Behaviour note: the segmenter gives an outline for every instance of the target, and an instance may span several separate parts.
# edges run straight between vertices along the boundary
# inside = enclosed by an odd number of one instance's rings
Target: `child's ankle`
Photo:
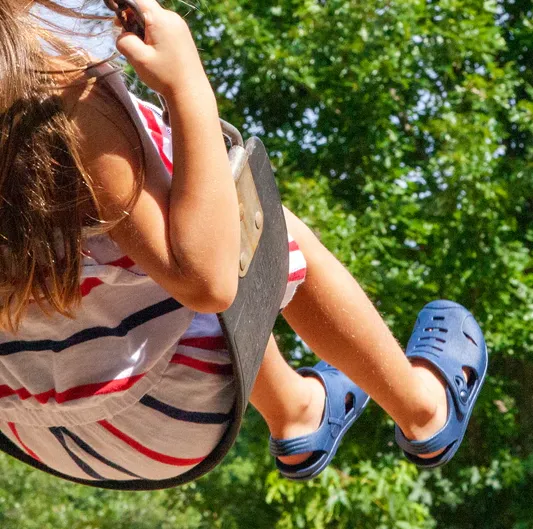
[[[267,421],[272,437],[278,439],[285,439],[307,434],[317,429],[320,424],[324,407],[325,391],[323,386],[319,380],[313,377],[307,377],[302,379],[302,385],[298,390],[298,395],[290,405]]]
[[[398,423],[404,434],[409,438],[415,440],[421,440],[429,438],[433,435],[444,425],[447,415],[447,401],[445,389],[445,382],[434,371],[423,364],[416,364],[412,366],[420,383],[419,396],[413,406],[402,422],[402,424]]]

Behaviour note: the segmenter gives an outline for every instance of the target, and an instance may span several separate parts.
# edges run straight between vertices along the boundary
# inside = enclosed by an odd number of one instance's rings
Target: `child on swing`
[[[105,63],[97,65],[30,21],[30,8],[17,0],[0,0],[0,88],[1,118],[0,235],[0,431],[32,458],[69,477],[94,480],[166,479],[193,468],[213,449],[227,426],[234,397],[231,370],[215,314],[230,306],[237,290],[239,250],[239,220],[237,198],[219,122],[216,101],[187,25],[177,14],[164,9],[154,0],[138,0],[146,22],[146,40],[123,31],[116,43],[144,83],[164,96],[168,104],[172,136],[155,108],[128,94],[117,70]],[[468,310],[448,300],[429,303],[420,313],[405,354],[357,282],[296,216],[286,210],[292,268],[282,314],[294,330],[322,360],[315,367],[292,371],[271,338],[250,400],[271,429],[270,450],[282,475],[298,481],[315,477],[331,462],[341,440],[372,397],[396,422],[396,440],[409,459],[421,467],[436,467],[449,461],[459,448],[486,372],[487,352],[481,330]],[[48,0],[34,1],[50,9],[68,11]]]

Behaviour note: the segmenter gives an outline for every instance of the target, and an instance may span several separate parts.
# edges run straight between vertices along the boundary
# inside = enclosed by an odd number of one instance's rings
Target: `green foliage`
[[[221,114],[248,134],[260,134],[271,154],[285,202],[319,234],[324,242],[358,278],[402,343],[406,342],[418,310],[429,300],[443,296],[462,302],[476,314],[486,334],[491,355],[490,374],[464,443],[453,463],[434,473],[420,472],[404,461],[392,443],[392,422],[373,406],[348,436],[332,466],[320,479],[305,485],[280,480],[266,451],[267,431],[253,412],[235,448],[222,466],[187,489],[141,494],[98,491],[64,484],[0,458],[0,525],[4,528],[165,528],[282,529],[310,528],[427,529],[440,526],[449,529],[533,529],[530,500],[533,483],[533,269],[533,75],[530,68],[533,39],[532,0],[326,0],[227,0],[201,3],[193,12],[179,1],[172,4],[189,21],[220,103]],[[294,365],[314,361],[281,321],[278,327],[279,340]]]
[[[112,529],[120,528],[137,529],[169,529],[177,527],[185,529],[197,528],[201,514],[188,505],[189,492],[186,488],[167,491],[132,493],[108,491],[70,484],[37,471],[32,470],[2,454],[0,458],[0,526],[4,529]]]
[[[415,468],[404,461],[397,462],[390,456],[374,462],[364,461],[336,469],[330,467],[316,480],[303,484],[286,481],[273,471],[269,476],[268,483],[270,487],[267,501],[278,504],[282,510],[276,529],[306,528],[319,529],[333,528],[360,529],[371,527],[378,529],[394,527],[400,529],[410,529],[414,527],[422,529],[432,529],[435,525],[430,516],[428,507],[431,502],[431,495],[424,489],[424,477],[419,475]]]

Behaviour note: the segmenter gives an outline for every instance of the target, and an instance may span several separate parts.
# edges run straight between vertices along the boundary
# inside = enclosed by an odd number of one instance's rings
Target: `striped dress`
[[[232,369],[216,315],[196,313],[181,305],[147,275],[105,234],[85,239],[81,286],[82,303],[73,320],[56,313],[46,317],[36,305],[31,305],[16,336],[0,332],[0,431],[33,458],[62,473],[76,478],[95,480],[168,479],[188,471],[204,459],[216,445],[226,429],[234,399]],[[168,171],[172,173],[171,131],[163,125],[159,109],[130,96],[151,141]],[[290,270],[284,306],[306,274],[305,260],[295,241],[289,238]]]

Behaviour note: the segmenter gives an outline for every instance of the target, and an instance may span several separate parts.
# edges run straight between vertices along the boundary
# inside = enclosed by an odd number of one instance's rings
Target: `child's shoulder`
[[[61,97],[64,109],[70,119],[72,131],[76,138],[77,154],[83,168],[91,177],[99,206],[105,207],[99,211],[106,218],[105,210],[110,207],[109,218],[115,218],[117,213],[125,210],[137,186],[138,178],[142,171],[143,161],[142,147],[138,131],[132,119],[131,111],[124,104],[130,97],[121,75],[121,71],[108,64],[103,64],[66,79],[66,82],[56,83],[59,87],[57,94]],[[109,203],[108,196],[113,196],[117,199]]]
[[[63,101],[64,108],[75,124],[82,128],[81,132],[94,129],[101,134],[111,134],[114,138],[118,132],[130,141],[135,135],[135,128],[127,109],[122,103],[117,94],[118,89],[122,92],[122,101],[128,93],[122,78],[120,70],[106,64],[102,64],[80,74],[64,83],[60,89],[59,94]]]

